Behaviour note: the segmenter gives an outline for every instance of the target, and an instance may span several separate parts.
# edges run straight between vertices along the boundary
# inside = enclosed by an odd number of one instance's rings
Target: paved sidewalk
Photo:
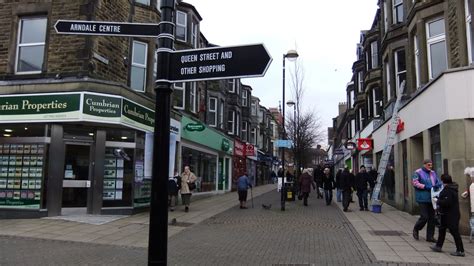
[[[455,247],[452,236],[447,232],[446,239],[443,248],[443,253],[435,253],[429,248],[435,243],[425,242],[426,227],[419,233],[420,240],[415,240],[412,236],[412,229],[419,216],[414,216],[408,213],[400,211],[387,204],[382,204],[382,213],[376,213],[365,211],[359,211],[359,208],[356,195],[354,197],[355,203],[351,203],[349,208],[351,212],[343,212],[372,252],[378,261],[395,262],[432,263],[443,264],[462,264],[473,265],[474,255],[474,244],[469,242],[469,237],[462,236],[466,257],[456,257],[449,255],[450,252],[455,251]],[[342,204],[338,203],[339,208],[342,210]],[[435,237],[437,237],[438,230],[436,228]]]
[[[149,217],[149,213],[146,212],[119,219],[105,224],[95,222],[101,216],[84,216],[81,222],[77,222],[60,219],[52,219],[48,218],[38,219],[12,219],[0,220],[0,235],[9,236],[15,236],[59,240],[73,241],[91,243],[116,245],[138,247],[148,247]],[[180,206],[173,212],[169,212],[169,222],[176,218],[177,224],[168,226],[168,236],[170,237],[180,232],[190,226],[201,222],[215,215],[223,212],[239,204],[236,192],[221,194],[194,201],[191,198],[190,212],[184,213],[184,207]],[[276,184],[271,184],[252,188],[253,197],[256,197],[276,189]],[[251,196],[249,190],[249,200]],[[247,204],[251,204],[250,200]],[[89,224],[87,220],[91,221]]]

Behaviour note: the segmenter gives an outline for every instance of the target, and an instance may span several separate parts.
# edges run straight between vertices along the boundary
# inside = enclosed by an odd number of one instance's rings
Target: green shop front
[[[190,166],[191,171],[197,176],[197,187],[196,192],[210,192],[229,191],[231,188],[231,172],[233,148],[233,140],[229,138],[224,134],[197,121],[183,115],[181,122],[182,129],[181,133],[180,166],[180,174],[186,165]]]
[[[70,212],[94,214],[129,214],[144,205],[136,203],[149,200],[150,190],[151,167],[150,142],[154,126],[154,114],[152,110],[122,96],[85,92],[25,94],[0,96],[0,218],[55,216]]]

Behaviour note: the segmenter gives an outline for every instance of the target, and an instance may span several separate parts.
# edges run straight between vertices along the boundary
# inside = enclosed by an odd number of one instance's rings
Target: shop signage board
[[[123,124],[135,128],[149,132],[153,132],[154,128],[154,111],[124,98],[120,96],[82,92],[76,93],[63,93],[33,94],[0,96],[0,122],[47,122],[88,121],[104,123]]]
[[[205,127],[203,124],[199,123],[189,123],[185,126],[185,130],[192,131],[202,131],[206,128]]]
[[[170,60],[170,80],[175,82],[208,80],[217,79],[244,78],[264,76],[271,63],[272,59],[268,52],[263,44],[255,44],[251,45],[205,48],[201,49],[181,50],[172,52]]]
[[[70,94],[40,94],[36,95],[32,94],[18,95],[0,97],[0,121],[7,121],[11,122],[22,121],[30,121],[34,122],[56,120],[68,121],[69,120],[76,120],[80,118],[80,106],[81,94],[77,93]]]
[[[59,20],[54,25],[55,29],[58,34],[90,35],[97,35],[102,36],[106,35],[111,36],[144,37],[157,37],[159,33],[158,24],[144,23],[129,23],[117,22],[95,21],[66,20]]]
[[[277,140],[276,143],[276,147],[279,148],[290,148],[294,145],[293,144],[291,140]]]

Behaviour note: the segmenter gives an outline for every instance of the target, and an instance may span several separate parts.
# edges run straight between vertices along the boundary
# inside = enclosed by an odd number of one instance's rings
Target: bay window
[[[434,78],[442,72],[447,69],[447,56],[445,34],[445,22],[443,18],[440,18],[426,23],[427,42],[428,60],[428,65],[429,75],[430,79]]]
[[[399,50],[395,52],[395,64],[396,84],[396,94],[398,93],[401,85],[402,81],[406,80],[406,67],[405,50]]]
[[[186,42],[187,40],[187,14],[184,12],[180,11],[176,11],[176,39],[182,41]]]

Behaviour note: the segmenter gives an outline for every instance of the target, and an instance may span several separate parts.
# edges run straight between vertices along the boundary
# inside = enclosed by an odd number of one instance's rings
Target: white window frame
[[[236,80],[234,79],[229,79],[228,82],[230,86],[229,91],[231,93],[235,93],[236,91]]]
[[[364,127],[363,123],[365,119],[364,120],[363,113],[363,109],[359,109],[358,114],[359,112],[359,129],[361,132]]]
[[[352,109],[355,102],[355,92],[356,91],[352,90],[350,92],[350,102],[351,100],[350,104],[351,104],[350,108]]]
[[[472,44],[472,37],[471,30],[472,32],[471,22],[472,20],[470,6],[470,0],[464,0],[465,15],[466,27],[466,40],[468,56],[468,60],[469,64],[473,64]]]
[[[191,82],[190,85],[190,111],[194,113],[198,112],[197,111],[197,82]]]
[[[234,135],[235,131],[235,118],[236,112],[233,110],[229,110],[228,113],[228,122],[227,124],[228,126],[231,125],[231,129],[228,128],[228,134],[233,135]]]
[[[387,97],[387,101],[390,101],[391,97],[392,97],[391,92],[390,71],[390,66],[389,62],[387,62],[385,63],[386,75],[386,87]]]
[[[406,51],[403,49],[399,49],[394,52],[395,66],[396,84],[395,89],[396,87],[395,95],[397,95],[399,91],[401,83],[400,76],[403,76],[401,75],[405,74],[405,80],[406,78],[406,57],[405,60],[405,70],[399,70],[398,67],[398,63],[399,57],[398,52],[403,51],[405,52],[405,58],[406,56]]]
[[[377,110],[377,106],[380,106],[382,101],[380,100],[382,99],[378,100],[377,99],[376,95],[377,97],[376,90],[379,88],[375,87],[372,89],[373,107],[372,105],[373,111],[373,117],[375,118],[380,116],[382,114],[379,114]]]
[[[362,71],[359,71],[358,74],[358,90],[359,94],[361,92],[363,92],[363,75]]]
[[[225,104],[223,100],[220,100],[219,111],[219,128],[223,129],[224,127],[224,106]]]
[[[176,28],[181,27],[185,28],[184,29],[184,39],[181,39],[176,33],[176,39],[185,42],[187,42],[187,13],[180,11],[176,11]],[[183,23],[179,23],[179,17],[180,15],[184,16],[184,25]]]
[[[235,133],[236,136],[240,137],[240,112],[236,112],[236,118]]]
[[[403,22],[404,16],[403,4],[403,0],[400,0],[399,4],[398,2],[397,4],[397,0],[392,0],[393,6],[392,13],[393,11],[393,17],[392,15],[393,20],[393,24],[395,24]],[[400,6],[401,6],[402,18],[402,19],[400,22],[398,19],[398,13],[397,11]]]
[[[388,15],[387,0],[385,0],[383,4],[384,12],[384,32],[386,33],[388,30],[389,23],[388,20]]]
[[[378,50],[377,43],[378,42],[374,41],[372,42],[371,43],[371,65],[372,69],[374,69],[378,67]]]
[[[213,127],[217,127],[217,114],[218,102],[218,98],[214,97],[209,97],[209,101],[208,104],[209,108],[208,109],[211,119],[209,121],[209,126]],[[212,113],[212,117],[211,116]],[[213,117],[213,120],[212,118]]]
[[[41,69],[40,70],[34,71],[18,71],[19,64],[20,48],[24,47],[28,47],[43,46],[43,51],[46,47],[46,35],[43,42],[27,43],[20,43],[22,35],[22,30],[23,22],[27,20],[46,20],[46,28],[47,26],[47,17],[44,17],[40,16],[38,17],[24,17],[20,19],[18,27],[18,31],[17,46],[15,64],[15,74],[34,74],[41,73],[42,71],[42,66]],[[45,51],[44,51],[42,60],[42,65],[44,64],[44,55]],[[47,34],[47,29],[45,30],[46,34]]]
[[[443,20],[445,26],[445,21],[443,17],[439,18],[437,18],[427,22],[426,25],[426,34],[427,46],[428,66],[430,80],[434,78],[433,73],[433,71],[431,63],[431,45],[432,45],[443,42],[444,44],[446,55],[446,59],[445,57],[446,63],[446,68],[447,66],[447,56],[446,41],[445,37],[446,35],[446,31],[444,27],[444,33],[431,37],[430,38],[429,25],[432,23],[436,22],[440,20]]]
[[[150,5],[150,0],[135,0],[136,3],[139,3],[145,5]]]
[[[417,89],[420,88],[421,84],[421,64],[420,66],[421,61],[419,47],[419,42],[418,37],[416,34],[413,38],[414,46],[415,64],[415,73],[416,87]]]
[[[355,119],[352,119],[351,122],[350,138],[353,138],[355,135],[355,131],[356,133],[355,128]]]
[[[257,145],[257,130],[255,127],[251,129],[251,136],[250,143],[254,145]]]
[[[248,105],[248,91],[246,90],[242,90],[242,105],[243,107],[247,107]]]
[[[192,32],[191,36],[192,44],[194,48],[198,48],[198,24],[197,24],[193,22],[192,23],[192,27],[191,32],[192,30],[191,34]]]
[[[253,100],[251,100],[251,116],[257,116],[257,101]]]
[[[241,132],[242,136],[242,140],[246,142],[248,141],[248,136],[247,132],[248,126],[248,122],[244,121],[243,123],[242,121],[242,128]]]
[[[176,93],[176,91],[181,91],[182,95],[182,104],[181,106],[175,105],[174,107],[175,109],[184,110],[185,108],[185,95],[186,97],[185,83],[183,82],[176,82],[178,83],[174,83],[173,86],[174,88],[173,93]]]
[[[148,44],[143,42],[137,41],[133,41],[132,52],[132,70],[135,66],[135,68],[139,68],[144,69],[143,86],[142,90],[140,90],[132,88],[135,92],[136,91],[144,92],[147,84],[147,60]],[[135,54],[135,45],[137,44],[146,46],[145,47],[144,51],[145,51],[144,57],[145,61],[143,64],[141,63],[134,62]],[[133,83],[131,79],[130,82],[131,85]]]

